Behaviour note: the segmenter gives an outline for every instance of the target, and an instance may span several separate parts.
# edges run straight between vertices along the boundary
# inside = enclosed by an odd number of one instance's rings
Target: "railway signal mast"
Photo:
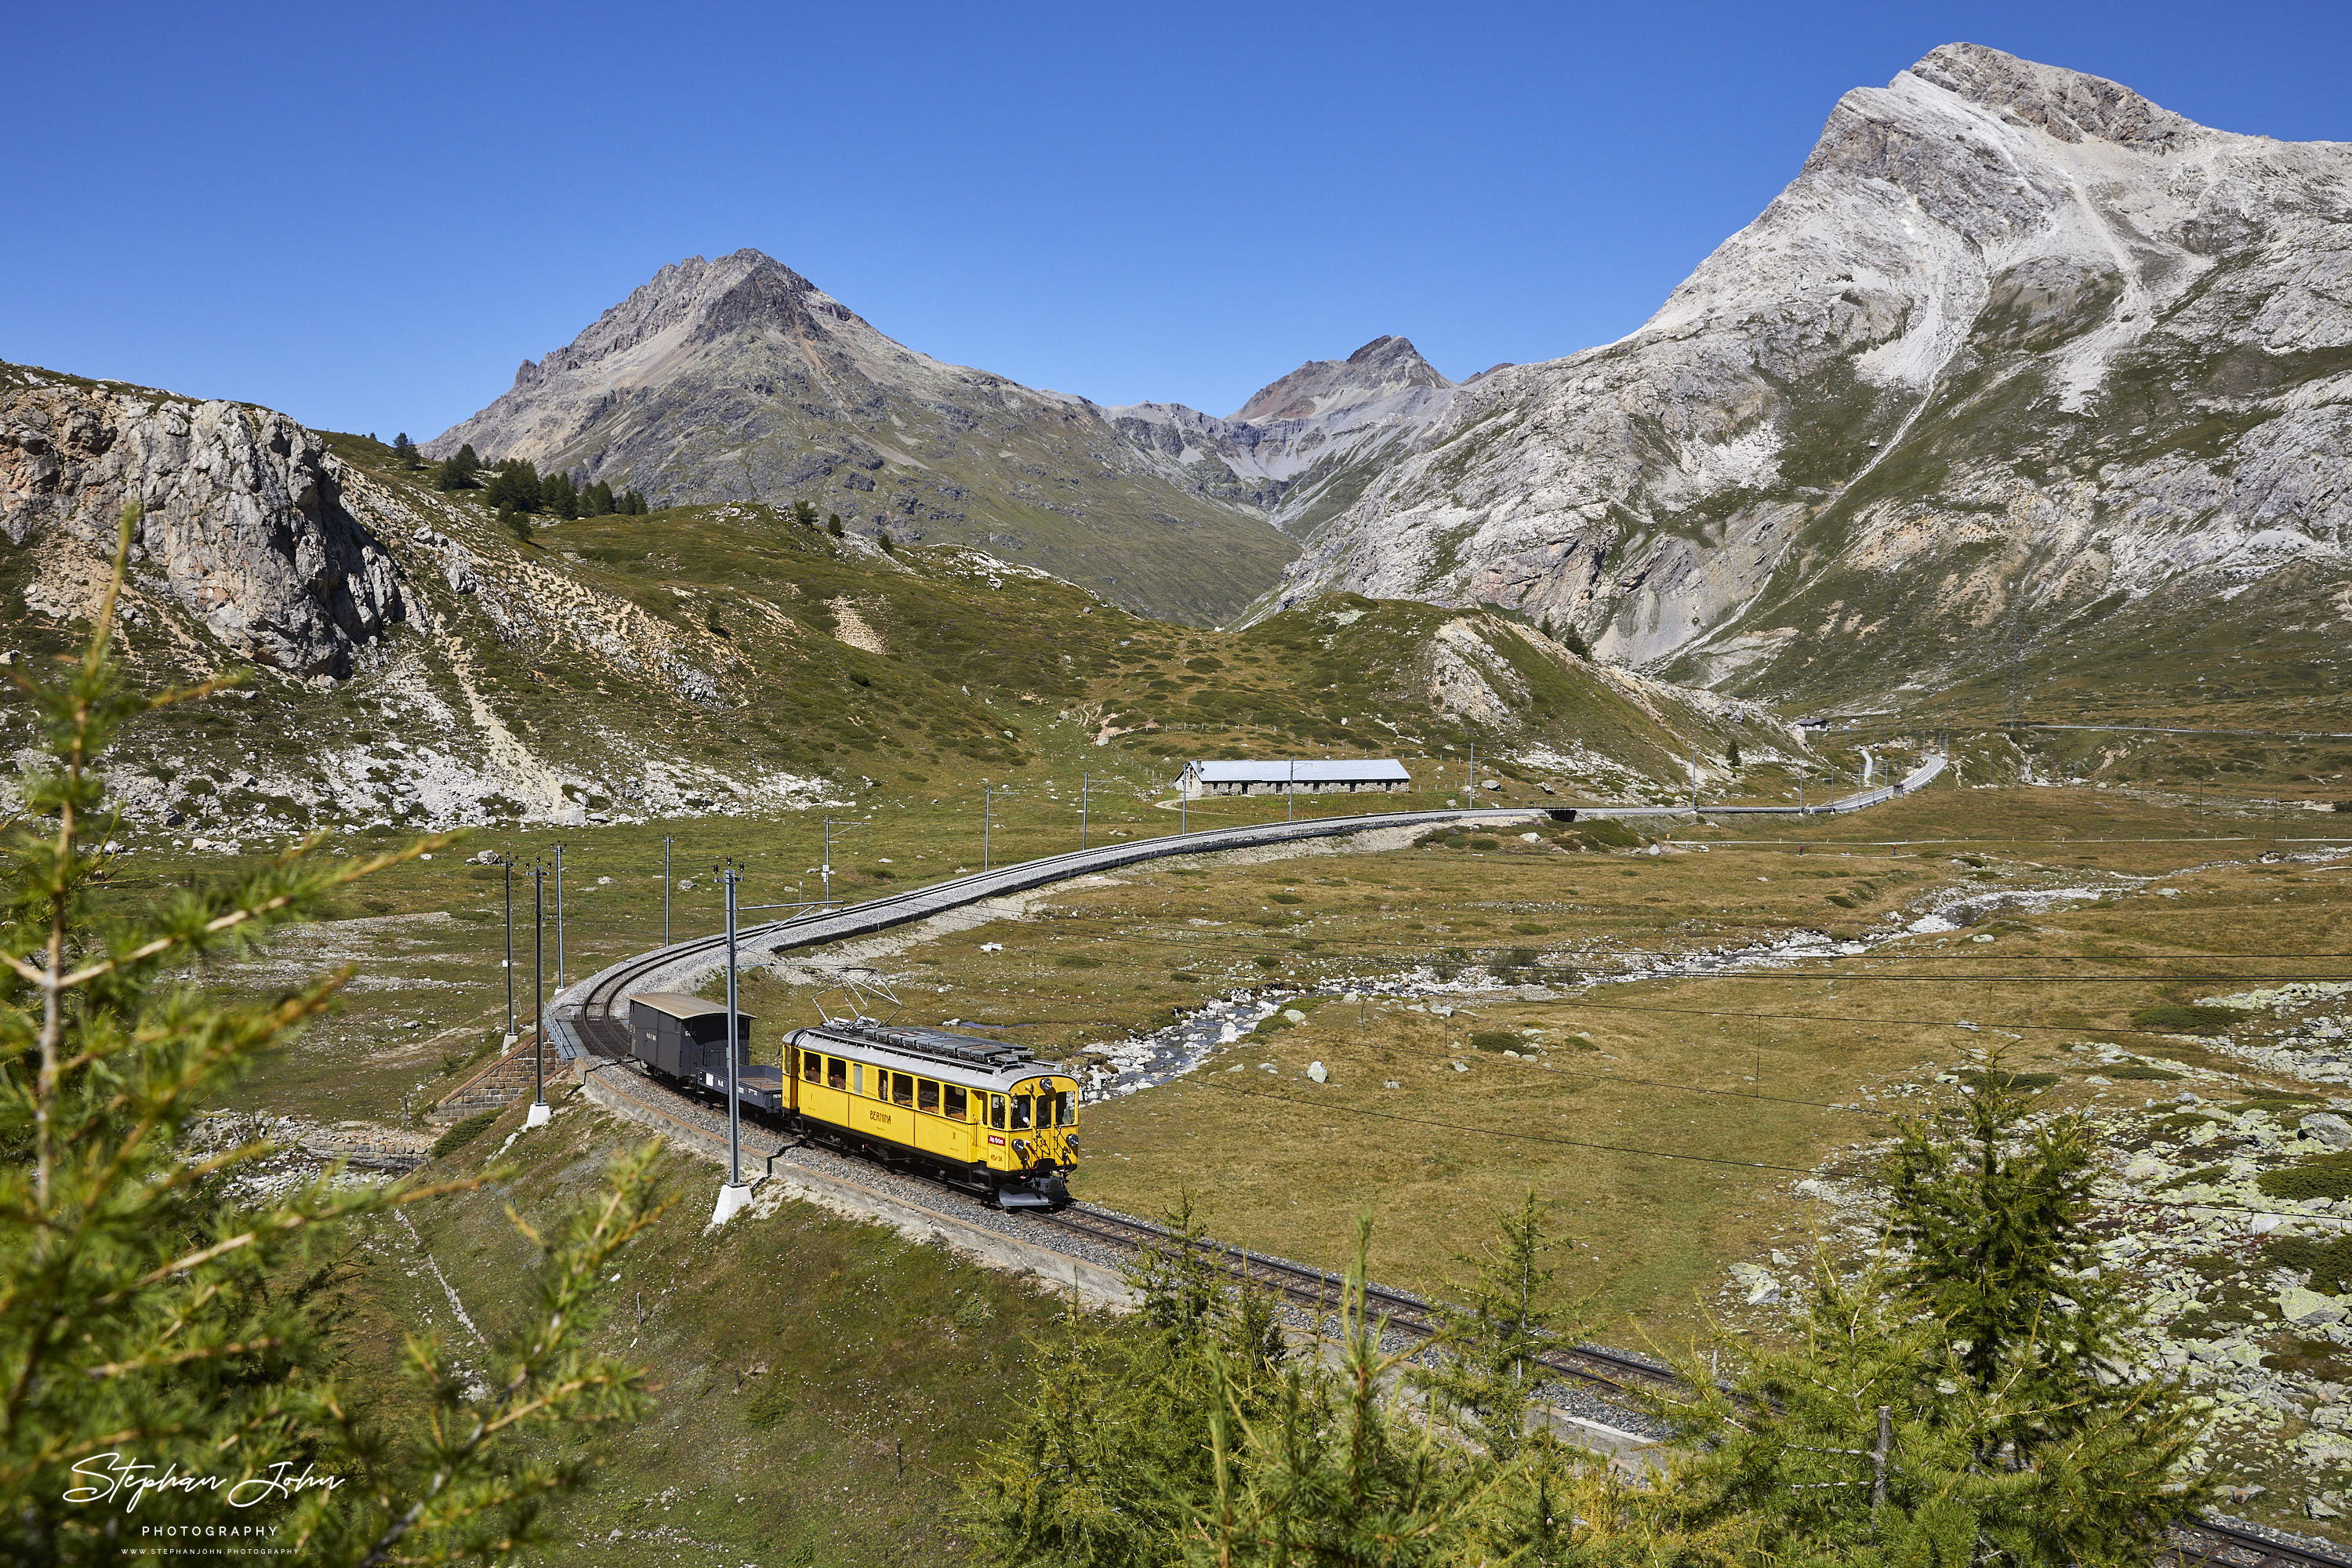
[[[740,905],[739,885],[743,874],[741,863],[729,856],[713,868],[723,888],[725,901],[725,952],[727,1019],[725,1087],[729,1116],[729,1174],[715,1205],[711,1224],[724,1224],[751,1202],[751,1187],[742,1178],[740,1151],[740,1096],[738,1078],[742,1030],[739,999],[739,915],[747,910],[811,911],[835,906],[832,900],[748,906]]]

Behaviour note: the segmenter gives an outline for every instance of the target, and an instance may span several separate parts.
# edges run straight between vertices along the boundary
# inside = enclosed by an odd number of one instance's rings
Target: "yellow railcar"
[[[855,1020],[803,1028],[787,1037],[784,1068],[791,1110],[805,1133],[985,1193],[1004,1208],[1056,1207],[1069,1202],[1067,1178],[1076,1170],[1078,1089],[1074,1079],[1016,1045],[936,1029]]]

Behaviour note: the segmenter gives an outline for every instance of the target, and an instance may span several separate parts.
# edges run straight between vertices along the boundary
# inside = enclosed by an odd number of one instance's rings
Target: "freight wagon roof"
[[[628,999],[633,1007],[641,1005],[677,1019],[684,1020],[723,1015],[728,1011],[723,1001],[714,1001],[681,993],[650,992],[631,994]],[[739,1009],[738,1017],[749,1017]]]
[[[1369,759],[1264,761],[1226,759],[1193,762],[1186,770],[1203,783],[1336,783],[1352,782],[1410,783],[1410,775],[1401,761],[1391,759]]]

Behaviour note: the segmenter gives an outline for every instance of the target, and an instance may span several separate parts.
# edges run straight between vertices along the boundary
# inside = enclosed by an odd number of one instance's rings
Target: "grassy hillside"
[[[1696,698],[1592,665],[1501,616],[1344,598],[1311,603],[1232,635],[1139,617],[1051,575],[954,545],[883,547],[795,522],[790,511],[743,502],[508,528],[475,491],[438,492],[373,441],[338,436],[346,505],[398,562],[408,618],[342,682],[258,676],[246,693],[168,713],[116,759],[117,792],[138,822],[178,816],[186,833],[284,833],[308,826],[604,819],[779,809],[893,784],[916,788],[1094,753],[1170,773],[1186,757],[1207,754],[1482,756],[1576,790],[1672,795],[1686,787],[1689,760],[1721,759],[1736,737],[1751,758],[1793,749],[1791,733],[1760,710]],[[0,554],[16,651],[38,658],[73,647],[79,625],[31,607],[56,598],[42,584],[99,569],[94,549],[77,541],[38,540]],[[205,677],[222,661],[202,628],[167,595],[134,577],[124,647],[142,680]],[[0,700],[0,736],[25,721],[21,709]]]

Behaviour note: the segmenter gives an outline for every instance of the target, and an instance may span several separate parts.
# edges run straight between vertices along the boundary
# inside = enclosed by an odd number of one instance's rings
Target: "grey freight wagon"
[[[629,998],[631,1055],[654,1076],[726,1096],[728,1012],[724,1004],[678,993],[656,992],[634,994]],[[753,1018],[739,1011],[736,1068],[737,1097],[746,1105],[777,1113],[784,1109],[784,1087],[780,1068],[753,1066],[748,1045]]]

